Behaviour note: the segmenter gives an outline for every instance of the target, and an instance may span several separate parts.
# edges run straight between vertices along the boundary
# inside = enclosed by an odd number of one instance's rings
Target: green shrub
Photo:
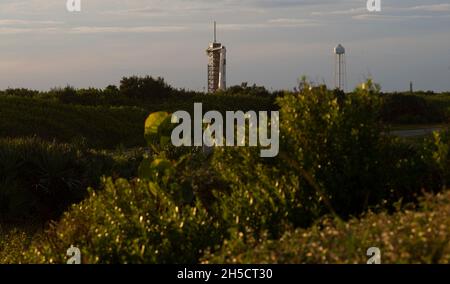
[[[382,130],[379,119],[379,102],[376,88],[369,84],[366,89],[358,89],[355,93],[342,96],[321,86],[317,87],[306,85],[299,94],[286,94],[279,99],[281,142],[280,155],[274,159],[260,159],[256,149],[216,149],[213,165],[222,178],[230,183],[232,193],[221,196],[223,214],[229,214],[225,219],[237,223],[241,232],[267,230],[273,237],[278,235],[286,228],[286,223],[295,226],[306,226],[321,215],[332,212],[344,217],[359,214],[371,206],[379,204],[387,197],[389,192],[385,185],[385,180],[380,179],[384,167],[380,163],[380,157],[385,138],[381,134]]]
[[[308,172],[324,192],[322,198],[330,198],[330,204],[338,214],[343,215],[357,214],[371,205],[376,204],[385,197],[383,180],[378,179],[384,168],[378,163],[383,143],[382,128],[379,115],[380,105],[378,90],[370,81],[353,93],[342,96],[338,93],[333,93],[323,88],[304,89],[299,96],[287,96],[279,101],[282,115],[281,128],[283,139],[281,145],[286,145],[283,154],[288,163],[293,163]]]
[[[101,175],[130,177],[131,175],[136,175],[138,160],[132,157],[125,158],[120,156],[116,158],[103,153],[94,152],[84,148],[51,142],[46,142],[37,138],[29,139],[0,139],[0,218],[4,219],[33,216],[47,219],[56,217],[71,204],[81,201],[86,195],[86,187],[99,185]]]
[[[450,179],[450,131],[440,131],[434,132],[432,138],[426,140],[425,145],[423,152],[429,168],[435,169],[436,173],[436,179],[440,184],[441,188],[445,188],[449,185]]]
[[[405,203],[416,202],[418,197],[422,195],[424,191],[429,192],[438,192],[441,188],[441,180],[439,176],[439,172],[430,161],[431,153],[424,148],[427,144],[421,143],[417,145],[405,142],[397,138],[385,139],[380,156],[380,164],[383,169],[378,178],[385,181],[385,187],[388,194],[385,198],[387,207],[393,208],[392,206],[398,201]]]
[[[334,263],[338,264],[353,263],[365,264],[368,259],[366,252],[370,247],[378,247],[381,251],[381,262],[385,264],[394,263],[408,263],[412,264],[435,263],[448,264],[450,260],[450,215],[450,191],[436,196],[427,195],[423,200],[420,208],[403,212],[398,212],[393,215],[385,213],[380,214],[368,213],[360,219],[351,219],[347,224],[332,218],[325,218],[310,228],[286,232],[279,240],[266,239],[262,240],[244,241],[241,237],[231,241],[226,241],[220,252],[206,254],[202,263],[238,263],[253,264],[272,263],[285,264],[304,263],[315,264]]]
[[[278,99],[280,110],[281,131],[280,154],[276,159],[260,159],[258,149],[216,149],[212,165],[221,178],[229,183],[230,190],[219,192],[220,210],[225,223],[244,233],[244,238],[252,234],[256,239],[264,230],[272,238],[276,238],[289,227],[306,227],[322,215],[330,213],[345,219],[351,216],[357,216],[370,208],[380,208],[393,209],[399,200],[403,203],[415,202],[424,191],[435,192],[440,189],[441,180],[439,172],[430,160],[434,155],[443,156],[419,148],[383,134],[380,116],[381,102],[377,88],[370,81],[350,94],[329,91],[324,87],[314,87],[305,83],[300,94],[286,94]],[[445,150],[441,144],[439,152]]]
[[[0,226],[0,263],[4,264],[7,263],[14,263],[20,260],[22,256],[23,251],[27,249],[31,242],[30,234],[24,231],[17,229],[8,229],[10,230],[5,229]]]
[[[120,91],[125,97],[135,98],[143,100],[148,100],[166,97],[172,93],[173,89],[165,82],[163,78],[159,77],[155,79],[151,76],[141,77],[134,76],[130,77],[125,77],[121,79],[120,86]]]
[[[405,124],[415,124],[438,123],[446,122],[447,118],[447,115],[444,107],[440,106],[440,104],[431,102],[425,98],[416,95],[396,94],[386,94],[383,98],[383,106],[381,110],[381,116],[383,120],[388,123]]]
[[[80,204],[75,206],[47,233],[46,238],[39,242],[34,243],[24,255],[22,261],[34,263],[65,263],[66,259],[65,252],[71,245],[77,246],[82,252],[83,263],[196,263],[207,247],[220,243],[222,236],[219,223],[211,219],[201,204],[197,203],[193,206],[176,204],[168,193],[156,183],[143,181],[129,182],[123,179],[114,182],[110,179],[104,181],[104,189],[100,192],[91,191],[89,198]]]

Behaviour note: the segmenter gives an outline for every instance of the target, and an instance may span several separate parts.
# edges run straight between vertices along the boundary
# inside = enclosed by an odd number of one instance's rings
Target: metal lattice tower
[[[213,93],[219,90],[226,90],[226,48],[221,43],[217,43],[216,34],[216,22],[214,22],[214,40],[209,46],[206,52],[208,56],[207,78],[208,82],[208,92]]]

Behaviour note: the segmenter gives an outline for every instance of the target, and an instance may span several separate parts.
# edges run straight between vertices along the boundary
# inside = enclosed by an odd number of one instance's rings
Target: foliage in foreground
[[[400,197],[410,202],[424,189],[435,190],[437,185],[445,185],[448,157],[448,136],[436,136],[427,149],[411,149],[383,136],[379,121],[379,106],[376,88],[369,84],[347,96],[319,87],[306,86],[300,94],[287,93],[279,100],[281,116],[281,153],[277,159],[261,159],[257,148],[248,149],[238,148],[215,149],[211,157],[194,151],[167,151],[162,145],[167,139],[161,136],[165,129],[162,113],[150,117],[146,126],[146,136],[156,154],[145,158],[139,170],[141,178],[133,181],[106,179],[103,183],[103,190],[90,192],[88,199],[72,207],[46,234],[40,235],[21,257],[5,258],[2,262],[65,263],[67,248],[73,245],[81,249],[84,263],[196,263],[209,248],[213,254],[227,248],[227,243],[256,247],[255,240],[278,239],[287,231],[309,226],[326,214],[348,218],[359,215],[373,206],[392,206]],[[430,182],[435,175],[438,183]]]
[[[221,241],[220,224],[208,215],[205,208],[198,203],[193,206],[177,204],[170,195],[161,190],[157,184],[151,182],[137,181],[131,184],[125,180],[118,180],[114,182],[107,180],[103,191],[98,194],[92,191],[90,197],[79,205],[75,205],[69,213],[43,237],[41,241],[35,243],[28,252],[24,254],[23,262],[40,263],[64,263],[66,258],[65,251],[72,245],[79,247],[82,253],[84,263],[195,263],[202,254],[204,249]],[[17,262],[17,259],[13,260],[5,259],[6,262]]]
[[[400,199],[406,202],[413,202],[423,190],[434,191],[439,187],[433,179],[433,169],[424,158],[433,156],[430,152],[420,151],[395,139],[382,134],[383,130],[379,120],[380,103],[376,87],[369,84],[344,97],[323,87],[311,87],[307,85],[300,94],[287,94],[278,100],[280,107],[280,126],[281,136],[279,156],[273,159],[261,159],[256,149],[216,149],[212,164],[221,177],[228,182],[231,189],[229,193],[221,193],[219,200],[223,211],[240,220],[238,227],[241,232],[252,231],[257,239],[259,231],[266,230],[271,237],[279,237],[284,230],[287,224],[296,227],[306,227],[325,214],[332,213],[344,218],[359,215],[370,208],[381,206],[388,207]]]
[[[338,264],[351,263],[365,264],[369,258],[366,254],[367,248],[378,247],[381,251],[381,262],[394,264],[407,263],[414,264],[437,263],[446,264],[450,263],[450,191],[436,195],[437,196],[428,195],[423,199],[420,208],[411,208],[403,212],[398,212],[392,215],[385,213],[377,214],[370,212],[360,219],[355,218],[345,223],[337,219],[326,218],[309,228],[286,232],[279,240],[248,240],[244,241],[243,237],[230,241],[226,241],[220,252],[205,255],[202,263],[243,263],[247,264],[258,263],[287,263],[291,264],[298,263],[334,263]]]
[[[32,240],[34,233],[27,230],[14,229],[8,228],[3,228],[3,225],[0,225],[0,263],[17,263],[22,257],[23,251],[27,249],[30,244]]]

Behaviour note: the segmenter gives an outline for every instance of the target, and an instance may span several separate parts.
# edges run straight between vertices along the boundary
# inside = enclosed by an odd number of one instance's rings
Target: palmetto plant
[[[137,166],[130,165],[124,157],[119,164],[111,157],[104,154],[92,152],[87,149],[65,144],[60,144],[53,142],[46,142],[37,138],[27,139],[0,139],[0,214],[2,218],[36,216],[47,219],[57,216],[61,213],[71,204],[81,201],[87,193],[87,187],[97,185],[102,174],[108,175],[133,172],[133,167],[136,171]]]

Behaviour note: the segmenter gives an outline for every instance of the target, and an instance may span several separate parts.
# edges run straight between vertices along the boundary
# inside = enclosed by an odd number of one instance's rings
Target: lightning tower
[[[216,22],[214,22],[214,41],[211,43],[206,51],[208,58],[207,76],[208,84],[208,92],[213,93],[219,90],[226,90],[226,47],[221,44],[217,42],[216,26]]]

